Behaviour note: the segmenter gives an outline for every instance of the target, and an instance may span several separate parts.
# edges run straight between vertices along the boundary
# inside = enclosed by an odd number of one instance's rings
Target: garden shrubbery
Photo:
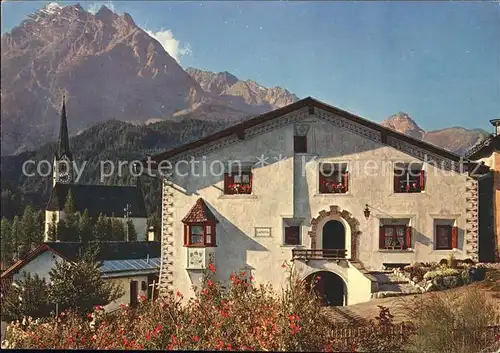
[[[490,318],[489,314],[469,325],[460,323],[469,315],[488,313],[483,302],[474,303],[475,297],[470,295],[456,306],[444,309],[441,301],[430,301],[426,306],[428,313],[415,312],[413,318],[418,327],[410,324],[402,326],[394,324],[392,315],[386,307],[380,307],[380,314],[367,325],[356,327],[363,333],[347,340],[337,334],[343,326],[332,323],[324,314],[320,303],[312,291],[302,282],[292,276],[293,269],[285,267],[290,273],[289,286],[279,294],[270,286],[262,285],[256,286],[247,282],[248,277],[245,272],[232,273],[226,286],[212,278],[217,269],[211,265],[205,276],[202,286],[196,290],[196,296],[188,301],[183,301],[183,295],[179,292],[152,302],[142,297],[137,308],[125,306],[113,313],[107,313],[99,306],[86,316],[74,311],[67,310],[56,317],[45,321],[29,320],[9,326],[3,348],[61,349],[188,350],[310,351],[325,352],[341,351],[358,352],[403,352],[410,343],[415,347],[434,347],[439,341],[432,339],[427,346],[413,336],[417,329],[425,333],[434,331],[442,338],[448,339],[447,331],[439,326],[447,320],[472,330],[485,325]],[[455,315],[450,309],[458,310],[461,304],[460,314]]]

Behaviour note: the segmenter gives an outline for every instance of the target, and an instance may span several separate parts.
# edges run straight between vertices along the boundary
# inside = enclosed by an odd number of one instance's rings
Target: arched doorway
[[[346,249],[345,229],[343,224],[337,220],[330,220],[323,226],[322,235],[322,249]]]
[[[318,271],[306,277],[305,282],[310,290],[312,287],[312,289],[316,295],[322,302],[326,306],[343,306],[347,301],[347,292],[345,284],[342,278],[338,275],[332,272],[326,271]]]

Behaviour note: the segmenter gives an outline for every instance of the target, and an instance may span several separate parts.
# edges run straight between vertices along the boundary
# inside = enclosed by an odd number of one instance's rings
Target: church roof
[[[72,159],[72,155],[70,151],[69,144],[69,138],[67,121],[65,101],[65,98],[63,98],[63,102],[61,112],[60,126],[60,130],[57,148],[56,154],[56,158],[61,158],[62,156],[66,156],[70,159]]]
[[[413,137],[403,134],[384,126],[317,100],[311,97],[307,97],[291,104],[250,119],[195,141],[188,143],[151,157],[152,161],[158,163],[194,149],[216,141],[220,139],[235,135],[239,138],[244,139],[245,130],[279,118],[286,114],[305,108],[309,109],[310,114],[314,114],[316,109],[320,109],[339,116],[343,118],[381,133],[382,139],[382,143],[386,143],[388,137],[393,137],[425,150],[453,161],[459,162],[462,158],[456,154]],[[146,159],[143,163],[145,167],[148,166]]]
[[[210,221],[219,222],[213,213],[208,207],[203,199],[199,198],[195,204],[188,213],[182,220],[182,222],[187,223],[200,223]]]
[[[58,183],[54,187],[47,205],[46,210],[51,211],[63,210],[67,196],[70,190],[73,198],[75,207],[77,211],[82,212],[87,209],[90,216],[97,216],[100,214],[110,217],[124,217],[125,213],[124,209],[127,204],[130,205],[129,212],[129,217],[147,218],[147,214],[143,194],[140,188],[133,186],[116,186],[94,185],[68,184],[62,184]]]

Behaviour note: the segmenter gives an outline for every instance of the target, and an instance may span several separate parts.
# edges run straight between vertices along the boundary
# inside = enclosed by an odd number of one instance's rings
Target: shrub
[[[7,334],[9,348],[84,349],[92,349],[209,350],[250,350],[285,351],[355,351],[356,345],[345,345],[342,341],[332,336],[332,324],[323,313],[323,309],[313,293],[300,281],[290,274],[289,286],[278,295],[270,286],[256,286],[245,282],[246,272],[232,273],[227,286],[213,280],[209,270],[200,289],[196,289],[196,296],[182,305],[183,296],[180,292],[152,302],[141,298],[139,306],[135,309],[124,306],[116,313],[106,313],[99,306],[87,318],[70,311],[61,313],[58,318],[46,323],[35,323],[26,328],[16,325],[9,327]],[[398,347],[391,343],[390,335],[382,333],[372,337],[379,342],[386,342],[384,347]],[[381,328],[387,327],[384,313],[378,321]],[[371,347],[368,339],[364,339],[363,344]]]
[[[409,317],[418,329],[417,334],[413,336],[408,349],[415,352],[438,353],[447,352],[451,353],[474,352],[486,347],[493,342],[486,341],[483,334],[484,328],[495,322],[495,308],[487,300],[483,293],[476,287],[468,287],[463,294],[451,293],[441,293],[419,298],[409,311]]]
[[[460,272],[456,269],[442,267],[439,269],[427,272],[424,276],[424,279],[429,280],[436,279],[434,278],[441,277],[454,276],[458,276]]]
[[[11,321],[22,320],[26,317],[38,318],[47,317],[55,309],[55,305],[50,303],[48,297],[48,286],[46,282],[37,275],[32,276],[28,272],[23,279],[15,282],[6,292],[5,296],[2,296],[1,305],[1,311],[2,321]]]

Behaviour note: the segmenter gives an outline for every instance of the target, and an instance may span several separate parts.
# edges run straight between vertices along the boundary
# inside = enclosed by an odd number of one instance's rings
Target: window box
[[[238,174],[230,173],[226,173],[224,177],[224,194],[228,195],[245,194],[252,194],[252,175],[251,171],[242,171]]]
[[[319,167],[319,194],[347,193],[348,189],[349,176],[346,163],[321,163]]]
[[[423,170],[421,165],[416,166],[408,164],[400,164],[395,167],[394,174],[394,193],[419,193],[425,190],[425,171]]]
[[[384,225],[380,227],[379,236],[379,249],[384,250],[406,250],[411,249],[412,233],[412,227],[405,225]]]

